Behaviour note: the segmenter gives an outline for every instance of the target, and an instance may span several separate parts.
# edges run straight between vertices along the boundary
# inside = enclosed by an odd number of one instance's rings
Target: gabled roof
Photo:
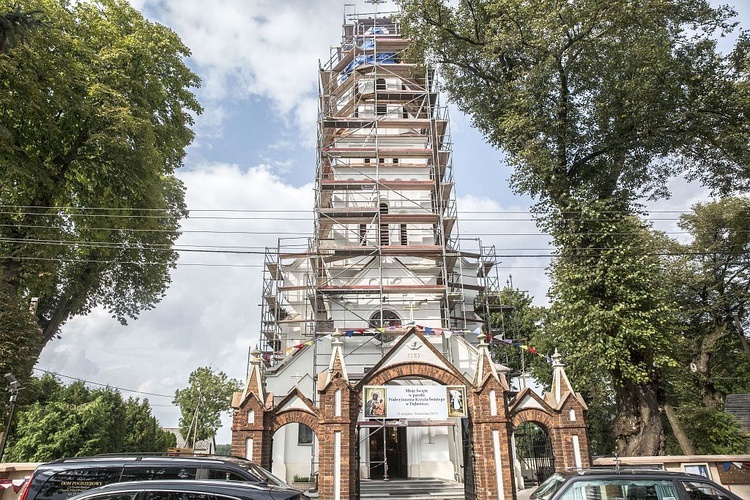
[[[544,399],[547,404],[558,411],[565,403],[569,397],[573,397],[584,409],[588,408],[582,396],[574,391],[570,382],[564,369],[564,365],[561,361],[562,357],[556,349],[552,357],[553,373],[552,389],[544,394]]]
[[[509,388],[505,377],[498,374],[496,367],[489,352],[485,334],[481,334],[479,338],[478,355],[474,378],[474,383],[475,387],[480,387],[487,383],[488,380],[493,379],[497,381],[506,390]]]
[[[551,413],[552,409],[546,401],[530,388],[526,387],[518,393],[509,406],[509,413],[515,413],[527,409],[536,409],[541,410],[547,413]]]
[[[318,379],[318,390],[322,390],[330,384],[336,375],[341,375],[344,381],[348,382],[348,373],[347,371],[342,348],[341,333],[337,330],[332,336],[332,351],[328,368]]]
[[[260,358],[260,351],[256,348],[252,353],[253,357],[250,362],[251,367],[246,386],[238,401],[234,401],[238,399],[234,394],[232,401],[232,407],[238,407],[245,402],[250,394],[254,394],[259,401],[264,402],[265,396],[263,386],[263,379],[260,370],[261,361]],[[235,406],[235,402],[239,403]]]
[[[411,327],[408,332],[401,337],[379,362],[375,364],[365,377],[357,385],[357,390],[365,386],[375,375],[391,366],[411,363],[427,364],[453,374],[466,384],[470,385],[462,373],[442,355],[416,327]],[[411,355],[418,351],[420,355],[419,361],[415,361]]]
[[[301,410],[309,412],[317,416],[317,409],[311,400],[304,395],[298,387],[294,387],[290,392],[280,400],[276,407],[276,411],[279,412],[289,410]]]

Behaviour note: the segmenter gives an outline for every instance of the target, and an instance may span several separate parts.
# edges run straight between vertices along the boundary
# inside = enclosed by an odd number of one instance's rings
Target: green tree
[[[738,424],[722,412],[726,394],[750,392],[750,350],[743,326],[747,319],[750,280],[748,280],[748,252],[750,248],[750,202],[745,198],[726,198],[694,206],[692,212],[681,217],[680,227],[693,238],[689,243],[672,243],[670,250],[668,283],[679,307],[677,317],[681,335],[673,340],[679,348],[678,363],[665,373],[665,389],[678,422],[670,422],[672,428],[683,427],[684,435],[675,434],[684,453],[742,453],[746,452],[748,442],[738,438],[741,434]],[[676,450],[676,445],[668,440],[668,451]]]
[[[156,451],[162,451],[176,446],[176,437],[170,432],[164,431],[159,427],[158,422],[152,415],[148,400],[141,401],[130,397],[125,403],[125,427],[127,431],[123,444],[122,451],[127,452]]]
[[[747,321],[750,304],[750,199],[736,197],[693,206],[693,213],[681,216],[680,227],[694,237],[691,243],[682,246],[685,256],[685,272],[676,295],[680,298],[684,320],[684,334],[690,347],[690,367],[704,405],[711,410],[723,406],[723,396],[729,392],[745,392],[750,389],[748,378],[724,377],[725,373],[750,372],[750,343],[742,324]],[[721,370],[719,377],[713,377],[712,370]],[[727,385],[726,380],[734,381]],[[721,356],[714,355],[721,351]]]
[[[140,403],[132,398],[125,402],[119,392],[109,388],[90,390],[83,383],[78,382],[65,386],[53,377],[48,375],[39,379],[31,378],[23,396],[26,403],[19,407],[16,424],[13,432],[9,437],[7,455],[9,461],[46,461],[69,456],[77,456],[134,451],[143,452],[160,452],[175,444],[174,435],[159,428],[157,420],[152,416],[147,402]]]
[[[181,414],[179,425],[181,433],[188,443],[209,438],[214,438],[217,430],[221,427],[221,413],[231,409],[231,400],[233,393],[241,390],[241,383],[235,379],[231,379],[222,371],[215,372],[209,367],[201,367],[192,372],[189,377],[189,386],[181,390],[176,391],[173,403],[179,406]]]
[[[17,45],[25,42],[29,31],[43,24],[40,18],[41,11],[24,12],[19,6],[15,6],[12,10],[0,11],[0,55]]]
[[[660,256],[664,243],[663,238],[651,232],[635,215],[625,216],[620,212],[608,212],[602,206],[583,206],[579,214],[581,225],[576,233],[567,233],[550,270],[552,303],[545,331],[548,336],[541,344],[551,343],[564,354],[569,376],[597,404],[605,404],[614,399],[618,412],[611,424],[619,453],[630,455],[642,450],[648,450],[653,454],[663,450],[664,438],[661,415],[664,396],[662,388],[663,370],[675,364],[676,351],[673,339],[677,334],[674,322],[674,311],[665,282],[666,269]]]
[[[743,431],[740,424],[734,416],[721,410],[710,409],[700,405],[683,404],[676,410],[684,430],[690,441],[695,454],[706,455],[716,454],[739,455],[747,454],[750,450],[750,441]],[[670,439],[667,443],[667,454],[684,454],[683,449]]]
[[[571,199],[631,199],[635,196],[665,194],[664,182],[673,174],[686,172],[722,193],[747,191],[750,179],[746,171],[750,150],[746,140],[750,126],[744,117],[747,110],[747,44],[739,44],[734,54],[723,57],[716,49],[716,37],[731,29],[734,12],[728,7],[712,8],[707,0],[647,0],[642,2],[582,0],[460,0],[457,5],[439,0],[401,0],[406,31],[419,49],[441,65],[447,91],[456,104],[469,115],[492,144],[507,151],[515,171],[512,184],[518,190],[565,210]]]
[[[178,236],[180,220],[186,216],[183,184],[174,176],[193,137],[190,127],[201,108],[191,91],[200,81],[183,62],[190,52],[170,29],[146,20],[124,0],[96,0],[89,2],[69,2],[65,0],[20,0],[16,3],[23,13],[39,12],[45,23],[24,33],[27,43],[10,46],[0,58],[0,285],[26,311],[29,296],[40,297],[35,317],[40,331],[39,350],[59,334],[60,327],[73,316],[87,313],[96,306],[104,307],[122,324],[162,299],[178,254],[171,247]],[[0,12],[11,11],[9,0],[0,0]],[[22,334],[14,329],[4,335]]]
[[[216,447],[215,454],[219,456],[232,456],[231,451],[231,444],[217,444]]]
[[[512,187],[539,200],[535,209],[560,251],[552,272],[554,339],[574,367],[583,370],[589,361],[609,383],[590,387],[589,396],[607,401],[613,391],[618,414],[614,422],[620,453],[649,456],[663,451],[664,434],[659,416],[662,369],[673,361],[670,338],[674,328],[664,324],[672,307],[658,279],[659,259],[649,259],[650,239],[634,220],[638,199],[667,195],[666,180],[679,173],[700,181],[719,194],[747,191],[750,159],[746,43],[739,43],[732,54],[724,56],[716,50],[715,37],[731,29],[733,12],[727,7],[713,8],[704,0],[647,0],[642,2],[581,0],[461,0],[455,4],[437,0],[402,0],[405,30],[425,55],[442,65],[447,93],[494,145],[505,150],[514,169]],[[580,375],[592,381],[594,369]],[[584,358],[583,353],[604,358]]]
[[[25,386],[35,362],[41,341],[41,337],[33,315],[29,310],[29,304],[21,300],[0,282],[0,375],[10,372],[18,379],[22,386]],[[8,403],[8,398],[0,396],[0,418],[6,415],[5,411]],[[0,422],[0,428],[4,428],[8,418],[3,418]]]

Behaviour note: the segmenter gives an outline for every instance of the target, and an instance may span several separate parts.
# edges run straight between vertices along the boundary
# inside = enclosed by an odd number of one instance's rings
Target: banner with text
[[[365,418],[412,419],[425,419],[429,418],[442,419],[453,417],[466,417],[466,386],[458,386],[427,385],[423,386],[397,386],[365,386],[363,397]]]

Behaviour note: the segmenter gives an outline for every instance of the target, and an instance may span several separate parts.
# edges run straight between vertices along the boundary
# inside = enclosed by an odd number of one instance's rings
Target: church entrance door
[[[382,427],[371,430],[369,436],[370,459],[369,463],[370,479],[404,479],[408,477],[407,447],[406,427]]]

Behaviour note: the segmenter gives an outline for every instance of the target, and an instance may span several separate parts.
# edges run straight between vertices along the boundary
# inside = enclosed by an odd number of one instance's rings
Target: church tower
[[[342,40],[320,65],[315,180],[314,226],[309,238],[283,239],[265,254],[259,349],[253,350],[246,390],[233,398],[232,453],[257,461],[288,482],[315,478],[322,498],[359,498],[364,487],[374,488],[375,496],[386,484],[414,479],[438,481],[431,489],[458,488],[457,497],[506,500],[527,473],[514,452],[513,428],[540,423],[559,461],[549,456],[550,471],[589,463],[584,400],[571,389],[559,358],[555,362],[556,392],[542,397],[526,389],[517,394],[509,390],[505,367],[493,363],[492,344],[495,333],[486,322],[499,291],[494,247],[484,247],[477,238],[462,240],[458,228],[448,110],[440,102],[435,69],[426,61],[416,59],[395,15],[345,15]]]
[[[484,247],[475,239],[462,242],[458,232],[448,108],[440,104],[434,67],[409,57],[409,41],[401,36],[399,23],[392,17],[348,15],[341,42],[320,69],[317,163],[315,179],[315,231],[309,240],[283,240],[266,254],[262,308],[262,338],[266,361],[273,366],[294,352],[294,346],[304,345],[338,330],[385,348],[411,325],[438,331],[470,332],[482,327],[487,290],[497,289],[494,247]],[[462,245],[475,247],[463,252]]]
[[[440,101],[435,69],[425,61],[415,59],[396,17],[384,14],[345,15],[342,40],[320,65],[315,182],[314,228],[307,239],[279,239],[277,247],[267,250],[264,265],[260,344],[252,359],[254,381],[260,368],[265,387],[238,393],[234,403],[233,452],[269,464],[275,474],[291,482],[296,477],[312,477],[326,469],[320,485],[341,499],[359,487],[359,480],[430,478],[461,485],[465,475],[474,481],[471,464],[480,455],[471,449],[467,412],[488,404],[490,393],[494,409],[504,408],[505,376],[490,368],[491,380],[484,377],[481,392],[471,392],[476,369],[487,365],[487,324],[490,299],[498,290],[494,247],[484,247],[477,238],[462,240],[458,228],[448,110]],[[365,416],[362,398],[366,390],[454,394],[450,400],[462,410],[398,419]],[[487,406],[486,435],[499,432],[503,437],[484,452],[491,460],[507,456],[506,415]],[[490,491],[506,488],[494,478]]]

